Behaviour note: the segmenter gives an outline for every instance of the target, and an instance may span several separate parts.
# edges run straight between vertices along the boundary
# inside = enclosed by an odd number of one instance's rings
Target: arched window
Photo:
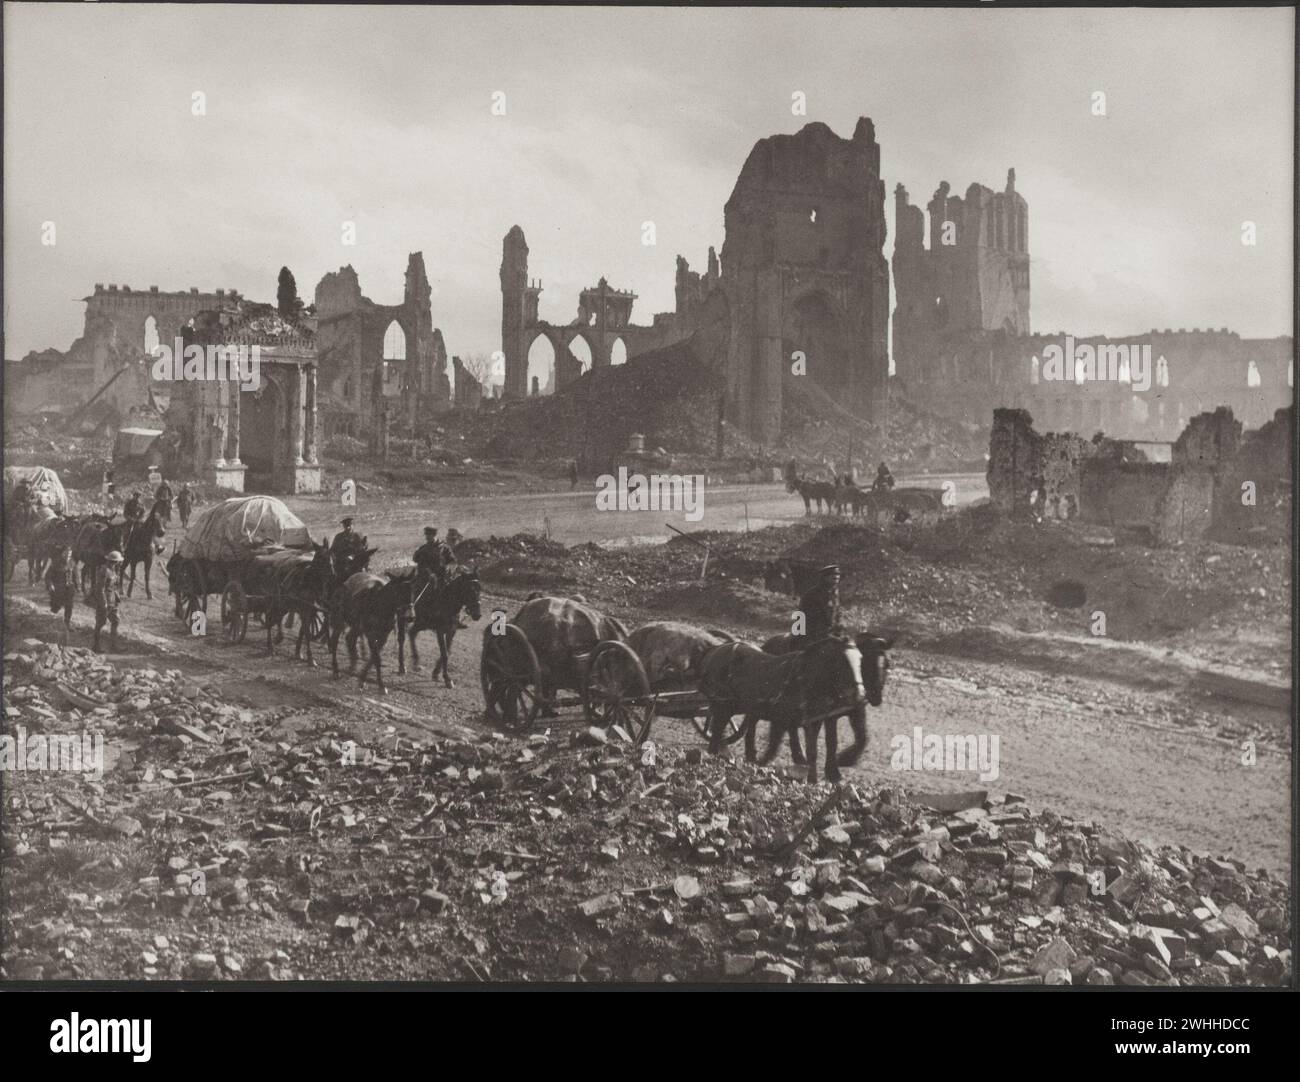
[[[618,366],[626,363],[627,359],[627,350],[623,340],[620,338],[615,340],[611,348],[610,355],[610,362],[611,366]]]
[[[1156,366],[1156,384],[1161,387],[1169,387],[1169,372],[1167,359],[1162,356],[1157,359]]]
[[[398,321],[392,320],[386,329],[383,342],[383,357],[385,361],[406,359],[406,335]]]
[[[1040,360],[1036,355],[1031,358],[1030,373],[1031,385],[1038,385],[1040,381]]]
[[[144,350],[150,356],[157,356],[161,349],[156,319],[151,315],[146,318],[144,325]]]
[[[581,371],[585,373],[590,370],[592,363],[592,354],[588,343],[584,337],[576,336],[569,342],[569,350],[578,360],[581,364]]]
[[[1257,364],[1253,359],[1248,363],[1247,374],[1247,386],[1251,388],[1258,388],[1261,384],[1261,375]]]
[[[554,390],[555,350],[548,338],[540,333],[530,346],[527,357],[527,386],[529,395],[550,395]]]

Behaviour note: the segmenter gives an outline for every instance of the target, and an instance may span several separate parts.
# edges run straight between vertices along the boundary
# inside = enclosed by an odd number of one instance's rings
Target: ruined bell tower
[[[527,396],[527,343],[524,329],[537,321],[540,283],[530,283],[528,277],[528,248],[522,228],[515,224],[504,237],[500,279],[502,295],[502,350],[505,360],[503,396],[523,398]]]

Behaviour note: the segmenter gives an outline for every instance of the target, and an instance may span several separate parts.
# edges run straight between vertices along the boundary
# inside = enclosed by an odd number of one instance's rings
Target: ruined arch
[[[581,372],[584,373],[590,370],[593,364],[594,354],[590,343],[583,334],[574,334],[567,343],[568,348],[581,366]]]
[[[407,356],[407,335],[405,330],[397,319],[393,319],[388,324],[384,333],[382,358],[386,361],[405,360]]]
[[[1255,360],[1249,360],[1246,372],[1246,384],[1248,388],[1256,388],[1260,387],[1262,381],[1259,367]]]
[[[1030,381],[1031,385],[1038,385],[1040,381],[1040,361],[1037,355],[1031,357],[1030,368]]]
[[[269,373],[264,365],[261,386],[257,391],[241,392],[239,431],[239,455],[247,470],[245,482],[248,491],[266,491],[273,488],[285,442],[282,438],[285,395],[279,381],[281,377]]]
[[[831,392],[847,391],[849,384],[851,345],[847,331],[847,321],[839,306],[824,289],[813,289],[800,295],[789,304],[786,313],[784,337],[784,355],[788,358],[796,351],[802,351],[806,359],[807,373],[818,385]]]
[[[613,342],[610,349],[610,366],[616,366],[625,364],[627,360],[627,347],[622,337],[618,337]]]
[[[547,334],[538,331],[529,342],[525,355],[526,359],[526,376],[525,387],[527,396],[552,394],[555,389],[555,371],[558,352]]]
[[[145,353],[151,356],[157,356],[161,346],[158,321],[151,313],[145,318],[143,326],[143,346]]]

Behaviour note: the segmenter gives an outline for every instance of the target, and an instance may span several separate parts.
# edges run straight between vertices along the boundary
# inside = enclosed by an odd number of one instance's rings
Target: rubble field
[[[1290,897],[1283,882],[1230,860],[1131,842],[1100,825],[1031,808],[1014,794],[907,795],[897,787],[806,785],[783,772],[709,757],[699,747],[633,746],[616,730],[548,730],[521,740],[461,731],[410,737],[318,706],[258,705],[179,670],[125,664],[29,638],[10,642],[4,672],[5,735],[25,738],[28,765],[41,736],[101,732],[105,755],[102,778],[36,769],[5,772],[0,976],[8,980],[45,979],[718,981],[1185,986],[1282,985],[1291,979]]]

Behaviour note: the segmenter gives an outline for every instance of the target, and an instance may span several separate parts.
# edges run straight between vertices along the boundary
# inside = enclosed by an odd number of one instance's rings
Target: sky
[[[83,328],[84,298],[96,282],[174,289],[227,287],[272,302],[280,265],[290,266],[307,301],[323,273],[351,263],[367,297],[399,304],[408,252],[422,251],[433,290],[433,317],[451,353],[467,356],[500,348],[500,241],[514,223],[525,230],[544,319],[565,324],[575,317],[579,290],[600,279],[637,292],[635,323],[672,309],[675,256],[703,271],[708,245],[723,245],[723,206],[754,142],[820,120],[847,138],[860,114],[873,118],[881,153],[891,254],[895,183],[923,207],[943,179],[959,194],[975,181],[1000,191],[1010,166],[1029,205],[1032,329],[1118,335],[1166,327],[1227,327],[1249,337],[1292,333],[1294,14],[1290,9],[692,9],[66,5],[4,4],[4,357],[70,344]],[[1242,245],[1242,222],[1255,222],[1256,245]],[[1105,92],[1106,116],[1093,116],[1095,91]],[[794,92],[806,95],[806,116],[793,115]],[[655,222],[655,245],[642,244],[645,221]],[[343,222],[355,222],[355,245],[344,244]]]

